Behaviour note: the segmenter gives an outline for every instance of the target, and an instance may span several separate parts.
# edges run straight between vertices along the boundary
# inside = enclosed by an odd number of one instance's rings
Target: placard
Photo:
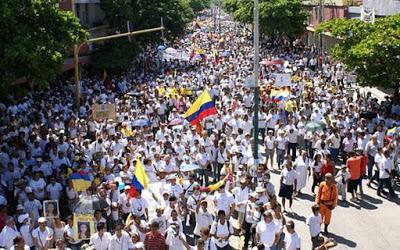
[[[43,203],[43,211],[44,217],[49,218],[54,218],[59,217],[59,205],[58,200],[45,200]]]
[[[74,239],[77,240],[81,240],[90,239],[90,236],[95,232],[94,227],[93,215],[88,215],[74,214],[74,218],[73,222],[74,222],[73,228],[74,232]]]
[[[116,120],[116,108],[115,104],[96,104],[92,105],[92,111],[93,119],[97,120],[101,120],[108,119]]]
[[[274,86],[276,88],[284,87],[289,86],[291,86],[291,74],[287,74],[280,73],[276,74],[276,76]]]

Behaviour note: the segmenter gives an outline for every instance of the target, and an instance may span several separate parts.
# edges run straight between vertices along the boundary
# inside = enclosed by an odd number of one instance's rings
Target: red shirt
[[[330,174],[334,175],[334,165],[328,164],[325,160],[322,166],[321,171],[323,177],[328,173],[332,173]]]
[[[146,233],[144,242],[145,248],[147,250],[161,250],[165,249],[165,240],[164,236],[160,233],[154,234],[153,232],[150,232]]]
[[[368,159],[368,156],[366,155],[362,155],[361,157],[360,155],[361,161],[360,168],[360,172],[361,176],[365,176],[366,175],[366,171]]]

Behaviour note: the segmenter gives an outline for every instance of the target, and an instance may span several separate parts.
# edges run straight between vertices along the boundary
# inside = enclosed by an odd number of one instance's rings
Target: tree
[[[131,30],[138,30],[159,27],[161,23],[161,17],[163,18],[163,22],[166,29],[165,33],[166,37],[172,39],[183,34],[187,23],[192,19],[194,15],[190,0],[143,0],[139,1],[135,0],[101,0],[101,7],[105,13],[106,21],[110,27],[111,33],[122,32],[127,32],[127,27],[126,22],[130,20],[131,26]],[[95,51],[94,56],[94,66],[101,69],[107,69],[111,71],[115,70],[120,71],[129,67],[137,52],[139,47],[146,44],[160,42],[161,38],[160,32],[139,35],[132,38],[130,43],[127,43],[127,38],[121,38],[111,41],[107,41],[102,45],[98,46],[99,50]],[[120,58],[112,58],[116,55]]]
[[[349,70],[353,70],[357,75],[357,80],[360,85],[369,86],[376,86],[394,89],[394,100],[399,102],[400,74],[400,14],[377,19],[375,24],[368,23],[354,19],[334,19],[323,23],[318,27],[317,32],[330,32],[333,36],[341,38],[341,42],[333,47],[330,51],[333,56],[341,60]]]
[[[190,6],[194,12],[196,12],[201,11],[210,7],[211,1],[212,0],[189,0]]]
[[[56,5],[59,0],[16,0],[12,1],[0,1],[0,28],[1,32],[0,41],[0,85],[4,89],[15,84],[18,79],[25,79],[36,86],[44,86],[54,79],[60,71],[64,60],[70,51],[74,44],[84,41],[87,37],[87,33],[81,26],[78,19],[70,12],[62,11]]]
[[[308,17],[308,13],[304,9],[300,0],[259,0],[259,14],[260,32],[270,36],[283,36],[290,39],[294,39],[304,32],[306,25],[306,21]],[[235,20],[240,22],[249,23],[253,23],[253,11],[254,5],[252,0],[226,0],[224,6],[227,11],[232,11]]]

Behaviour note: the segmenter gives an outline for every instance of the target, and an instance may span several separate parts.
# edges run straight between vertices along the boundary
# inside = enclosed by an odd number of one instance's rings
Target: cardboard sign
[[[291,74],[287,74],[279,73],[280,74],[276,74],[276,77],[274,87],[277,88],[289,86],[291,86]]]
[[[100,120],[109,119],[116,120],[116,108],[115,104],[95,104],[92,106],[92,110],[93,118],[96,120]]]

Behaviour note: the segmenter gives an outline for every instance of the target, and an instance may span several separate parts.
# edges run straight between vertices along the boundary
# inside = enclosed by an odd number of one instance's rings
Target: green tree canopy
[[[212,0],[191,0],[189,1],[191,8],[192,8],[194,12],[201,11],[205,9],[210,7],[211,1]]]
[[[105,13],[107,22],[110,27],[111,33],[120,32],[127,32],[127,21],[131,22],[131,30],[138,30],[159,27],[161,23],[161,17],[163,18],[163,22],[166,29],[165,36],[172,39],[179,36],[183,33],[187,23],[193,18],[194,13],[191,7],[192,2],[189,0],[139,0],[101,0],[101,7]],[[94,53],[94,66],[101,69],[105,68],[111,71],[115,70],[119,71],[129,66],[135,55],[139,46],[149,43],[161,41],[161,32],[155,32],[132,37],[131,43],[127,43],[127,38],[121,38],[111,41],[106,41],[104,45],[98,46],[100,49]],[[119,60],[110,60],[111,55],[120,55]],[[208,2],[199,0],[197,2]],[[126,53],[123,52],[125,49]]]
[[[395,92],[395,96],[399,99],[400,66],[400,14],[377,19],[374,24],[368,23],[353,19],[336,19],[324,22],[318,27],[317,32],[329,32],[334,36],[339,37],[343,40],[333,47],[330,51],[333,56],[343,61],[347,68],[355,71],[359,84],[367,86],[378,86],[386,88],[394,88]]]
[[[306,21],[308,17],[308,13],[303,8],[301,1],[297,0],[259,0],[259,12],[260,32],[267,35],[278,36],[282,36],[293,39],[297,37],[304,32],[306,25]],[[224,6],[227,11],[232,11],[236,21],[247,23],[253,23],[253,11],[254,5],[252,0],[226,0]]]
[[[13,1],[0,1],[0,28],[1,32],[0,41],[0,83],[3,88],[13,85],[18,79],[25,79],[38,85],[46,84],[57,76],[61,69],[64,59],[75,44],[80,41],[84,41],[87,37],[87,33],[81,26],[78,19],[70,12],[60,10],[56,5],[60,1],[56,0],[15,0]]]

